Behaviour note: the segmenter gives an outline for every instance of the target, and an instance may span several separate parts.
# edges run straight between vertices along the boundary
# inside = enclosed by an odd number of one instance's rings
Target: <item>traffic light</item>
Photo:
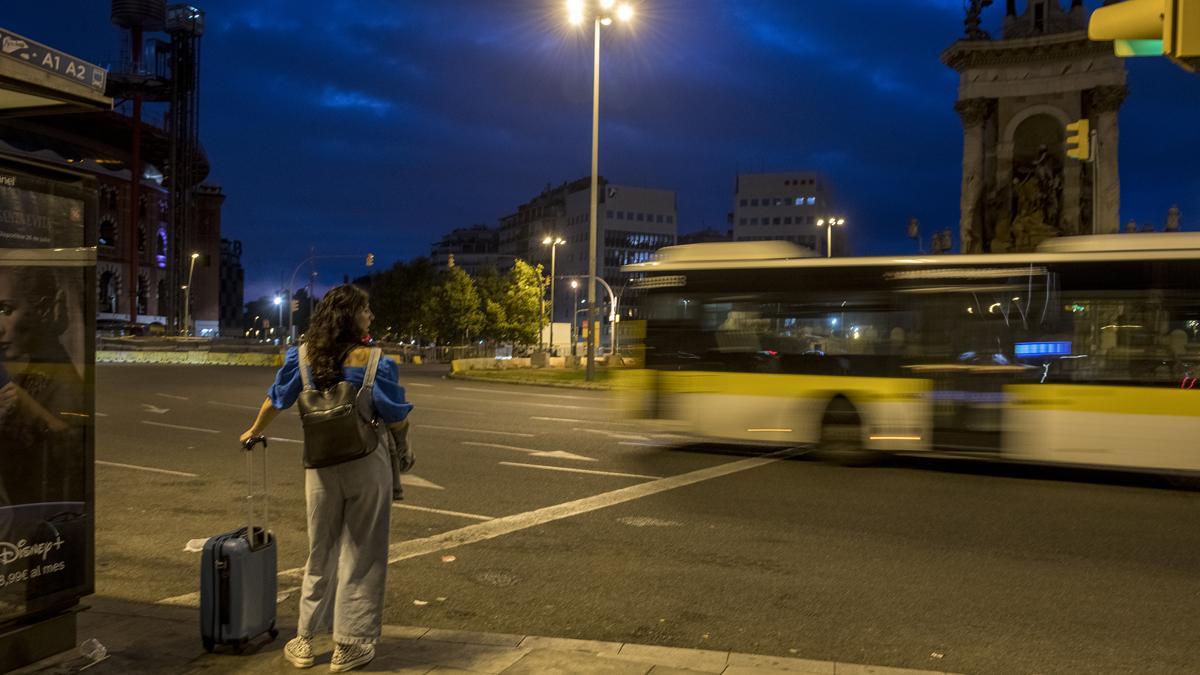
[[[365,267],[372,267],[375,262],[375,257],[373,253],[371,253],[366,256]]]
[[[1066,140],[1066,153],[1068,157],[1082,161],[1090,161],[1091,157],[1090,138],[1090,124],[1088,119],[1082,119],[1066,125],[1066,129],[1069,134]]]
[[[1089,22],[1089,38],[1094,41],[1114,41],[1114,53],[1121,57],[1136,56],[1165,55],[1189,70],[1195,70],[1200,61],[1200,0],[1128,0],[1099,8],[1093,13]]]

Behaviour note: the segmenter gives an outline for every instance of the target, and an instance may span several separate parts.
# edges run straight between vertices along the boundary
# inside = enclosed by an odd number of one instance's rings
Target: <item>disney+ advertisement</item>
[[[94,255],[80,248],[89,240],[87,193],[74,177],[39,176],[13,171],[0,164],[0,625],[26,616],[67,608],[92,591],[93,510],[91,460],[93,430],[91,372],[94,353],[89,337],[94,333]]]

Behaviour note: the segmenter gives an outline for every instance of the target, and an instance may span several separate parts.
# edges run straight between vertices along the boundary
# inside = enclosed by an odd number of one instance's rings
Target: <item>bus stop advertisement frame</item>
[[[82,598],[94,592],[95,501],[94,497],[96,257],[97,190],[90,176],[11,158],[0,158],[0,310],[0,387],[21,387],[20,404],[0,412],[0,673],[75,647],[75,616]]]

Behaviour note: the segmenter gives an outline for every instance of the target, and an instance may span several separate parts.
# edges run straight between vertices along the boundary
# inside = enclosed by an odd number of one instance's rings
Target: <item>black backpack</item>
[[[379,446],[378,420],[373,401],[373,390],[381,352],[380,348],[371,348],[362,386],[357,388],[349,381],[343,380],[323,391],[315,389],[312,382],[306,346],[299,347],[299,364],[303,387],[298,400],[299,409],[304,435],[304,464],[306,468],[321,468],[359,459],[372,453]]]

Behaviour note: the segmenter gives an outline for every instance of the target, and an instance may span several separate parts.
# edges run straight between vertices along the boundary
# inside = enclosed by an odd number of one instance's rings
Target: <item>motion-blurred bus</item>
[[[1089,235],[1052,240],[1030,254],[920,255],[909,257],[821,258],[786,242],[715,243],[662,248],[658,260],[631,265],[634,315],[624,327],[639,326],[641,368],[628,373],[622,399],[629,414],[663,421],[703,437],[784,444],[810,444],[845,463],[866,463],[889,451],[1154,470],[1200,472],[1200,233]]]

